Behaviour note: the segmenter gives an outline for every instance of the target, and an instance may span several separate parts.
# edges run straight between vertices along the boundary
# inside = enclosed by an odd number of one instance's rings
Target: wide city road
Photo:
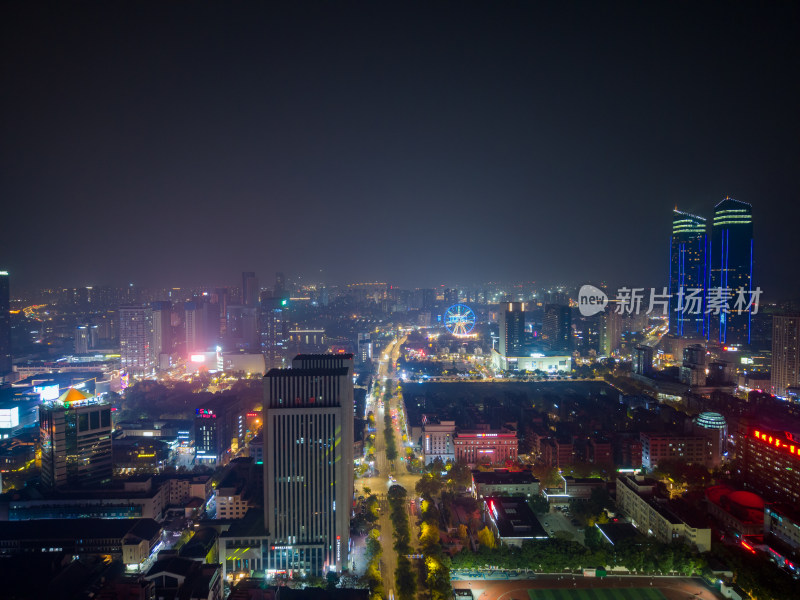
[[[380,529],[382,550],[381,569],[386,599],[396,598],[395,573],[397,566],[397,554],[394,549],[393,526],[391,521],[387,493],[391,484],[390,475],[409,492],[409,501],[413,498],[415,485],[419,477],[409,473],[402,461],[389,461],[386,455],[386,441],[384,433],[384,416],[393,409],[402,410],[401,405],[394,396],[385,407],[382,393],[368,397],[368,410],[374,413],[376,422],[375,459],[376,476],[356,479],[356,494],[361,495],[366,487],[377,496],[380,513],[378,523]],[[407,338],[403,337],[392,341],[384,350],[378,365],[375,385],[379,391],[386,382],[394,392],[395,380],[390,376],[389,365],[394,365],[399,358],[402,345]],[[399,420],[394,420],[393,425],[398,453],[404,452],[402,445],[402,435],[398,426]],[[419,534],[415,525],[415,520],[411,514],[409,518],[412,526],[412,546],[415,546]]]

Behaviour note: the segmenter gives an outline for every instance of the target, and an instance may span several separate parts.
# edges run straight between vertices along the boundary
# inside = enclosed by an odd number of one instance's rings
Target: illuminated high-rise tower
[[[505,302],[500,304],[499,319],[499,346],[498,350],[501,355],[505,357],[518,357],[523,355],[524,345],[525,311],[525,303],[519,302]]]
[[[348,566],[350,516],[353,492],[353,355],[322,354],[318,355],[299,355],[293,360],[291,369],[272,369],[265,375],[264,424],[264,497],[265,519],[269,542],[264,562],[267,572],[293,572],[321,576],[329,572],[340,572]]]
[[[712,227],[710,261],[711,269],[709,294],[713,293],[714,288],[728,289],[733,295],[732,307],[737,295],[737,290],[742,289],[749,295],[752,290],[753,270],[753,235],[752,208],[750,204],[727,197],[715,206],[714,218]],[[720,311],[719,315],[709,314],[710,339],[726,345],[750,344],[751,309],[740,314]]]
[[[708,284],[708,250],[709,242],[705,218],[674,209],[673,213],[672,232],[670,255],[670,282],[669,333],[674,336],[697,337],[707,337],[707,330],[705,312],[705,295]],[[693,293],[695,299],[690,300],[686,297]]]
[[[284,367],[288,342],[288,299],[279,297],[274,297],[268,292],[263,292],[261,296],[260,317],[260,332],[261,350],[264,355],[267,368],[279,368]]]
[[[136,376],[141,376],[151,372],[156,363],[157,356],[154,352],[153,341],[153,312],[150,306],[121,306],[119,310],[119,321],[121,365],[123,371]]]

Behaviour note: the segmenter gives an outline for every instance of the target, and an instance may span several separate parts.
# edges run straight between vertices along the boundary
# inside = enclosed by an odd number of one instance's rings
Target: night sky
[[[1,75],[0,190],[3,205],[0,267],[11,270],[13,287],[136,283],[145,286],[237,283],[242,270],[254,270],[268,286],[275,270],[334,283],[376,280],[407,286],[522,280],[550,283],[606,280],[615,284],[666,285],[672,206],[711,216],[714,204],[727,195],[754,204],[756,280],[770,299],[800,294],[797,236],[800,202],[800,4],[792,2],[501,3],[471,3],[263,3],[65,3],[49,7],[6,2],[0,10]]]

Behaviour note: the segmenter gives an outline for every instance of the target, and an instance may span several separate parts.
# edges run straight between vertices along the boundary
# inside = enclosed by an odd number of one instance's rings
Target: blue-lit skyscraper
[[[695,337],[707,337],[706,319],[704,317],[705,303],[705,291],[708,285],[708,252],[709,242],[705,218],[674,209],[673,216],[670,261],[670,290],[669,333],[674,336]],[[687,297],[693,289],[702,290],[694,295],[698,300],[689,301]]]
[[[752,288],[753,266],[753,238],[752,205],[727,197],[715,206],[711,240],[711,271],[710,284],[711,288],[724,288],[729,290],[733,296],[729,306],[733,307],[737,296],[737,290],[744,289],[748,298]],[[751,310],[738,314],[732,312],[709,315],[710,340],[724,344],[750,344]]]

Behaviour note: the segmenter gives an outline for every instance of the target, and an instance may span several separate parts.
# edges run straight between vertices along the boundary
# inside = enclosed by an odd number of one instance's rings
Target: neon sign
[[[765,445],[771,446],[777,449],[781,449],[787,453],[797,456],[800,456],[800,444],[796,443],[791,438],[782,438],[755,430],[753,433],[754,437]]]

